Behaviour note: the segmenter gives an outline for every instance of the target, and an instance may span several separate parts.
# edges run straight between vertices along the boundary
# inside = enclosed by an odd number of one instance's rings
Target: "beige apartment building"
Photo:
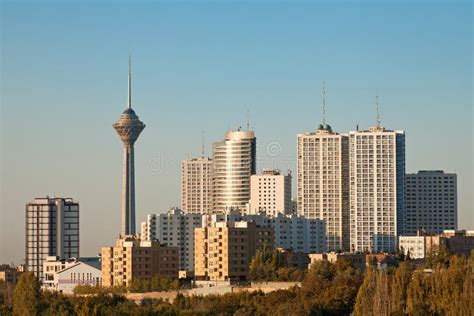
[[[291,191],[291,173],[289,172],[285,175],[281,174],[279,170],[264,169],[260,175],[252,175],[250,179],[251,189],[251,195],[249,203],[249,214],[259,214],[263,212],[268,216],[276,216],[280,213],[285,214],[290,214],[292,210]]]
[[[117,239],[115,247],[103,247],[101,252],[102,264],[102,285],[105,286],[123,285],[128,286],[133,279],[149,279],[156,275],[171,278],[178,278],[179,262],[179,248],[163,246],[157,241],[148,241],[140,240],[139,235],[134,236],[128,236]]]
[[[328,250],[349,250],[349,153],[348,149],[349,139],[347,135],[343,135],[333,132],[329,125],[323,123],[316,131],[297,135],[297,203],[298,215],[324,220],[326,224],[326,242]]]
[[[206,227],[195,229],[195,274],[196,280],[221,281],[239,281],[247,279],[249,265],[257,249],[263,248],[264,246],[273,247],[274,241],[273,229],[268,227],[258,227],[255,222],[215,222]]]
[[[212,211],[212,159],[205,157],[200,157],[184,160],[181,163],[181,206],[184,213],[197,214],[207,214]]]
[[[319,253],[309,254],[310,264],[309,262],[308,269],[311,268],[311,265],[318,261],[328,261],[332,263],[336,263],[337,261],[344,260],[351,262],[352,266],[356,269],[363,271],[365,270],[366,262],[366,255],[362,253],[341,253],[331,252],[329,253]]]
[[[396,131],[385,129],[378,120],[377,126],[361,131],[351,131],[349,135],[350,171],[350,250],[360,252],[370,251],[379,252],[395,252],[397,245],[397,236],[404,234],[405,212],[405,135],[404,131]]]

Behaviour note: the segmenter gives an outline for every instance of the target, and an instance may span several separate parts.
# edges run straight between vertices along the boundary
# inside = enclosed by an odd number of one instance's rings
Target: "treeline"
[[[377,270],[371,266],[366,270],[364,280],[358,292],[355,308],[355,315],[436,315],[469,316],[474,314],[474,292],[472,287],[474,280],[472,273],[472,263],[462,257],[441,255],[436,258],[432,257],[433,261],[427,261],[429,268],[423,267],[413,270],[407,262],[402,262],[398,268],[394,269]]]
[[[474,314],[474,303],[472,265],[472,257],[470,260],[440,252],[427,260],[427,266],[412,269],[410,262],[401,262],[400,266],[377,270],[374,266],[367,267],[365,273],[354,269],[348,261],[339,261],[334,264],[324,261],[316,262],[304,275],[301,288],[295,287],[266,294],[259,292],[247,292],[229,293],[224,295],[196,296],[189,297],[178,294],[173,303],[156,300],[144,300],[138,305],[116,293],[101,293],[91,296],[76,296],[68,297],[60,294],[41,291],[37,279],[30,273],[23,274],[12,295],[8,295],[5,285],[0,283],[0,315],[172,315],[349,315],[353,314],[358,315],[446,315],[469,316]],[[285,268],[284,259],[271,252],[261,253],[253,263],[254,277],[259,278],[264,274],[275,277],[275,271]]]

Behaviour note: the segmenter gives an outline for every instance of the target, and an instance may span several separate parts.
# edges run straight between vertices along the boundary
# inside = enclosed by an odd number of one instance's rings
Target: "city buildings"
[[[181,161],[181,208],[185,213],[202,214],[208,214],[213,210],[212,197],[212,159],[205,157],[200,157],[198,158],[189,159]]]
[[[341,253],[331,252],[329,253],[317,253],[309,254],[310,264],[309,262],[308,269],[310,269],[313,264],[318,261],[328,261],[332,263],[342,260],[346,260],[350,262],[354,268],[363,271],[365,270],[366,262],[366,255],[362,253]]]
[[[100,257],[92,257],[76,258],[62,259],[56,256],[49,256],[44,263],[44,279],[42,287],[44,290],[56,291],[67,294],[71,294],[77,285],[87,285],[96,286],[101,285],[101,268]]]
[[[250,176],[256,173],[256,138],[253,131],[242,131],[240,130],[227,132],[224,140],[213,144],[213,210],[218,212],[228,208],[235,208],[244,209],[250,198]]]
[[[57,256],[61,258],[79,257],[79,203],[75,202],[70,198],[52,198],[48,197],[42,198],[37,198],[26,205],[25,232],[25,262],[28,271],[32,271],[43,282],[43,264],[48,256]]]
[[[258,227],[267,227],[273,229],[274,233],[275,247],[298,252],[310,253],[315,252],[323,252],[327,251],[325,232],[325,221],[315,218],[306,218],[302,216],[298,216],[293,214],[289,215],[278,213],[277,216],[269,216],[263,212],[258,214],[242,214],[237,210],[233,210],[218,214],[213,214],[205,218],[206,225],[210,225],[217,222],[240,222],[238,221],[255,222]]]
[[[196,280],[210,281],[240,281],[246,279],[250,262],[254,256],[257,249],[261,249],[265,246],[272,247],[274,243],[273,229],[266,227],[258,227],[255,222],[215,222],[205,227],[195,229],[195,276]]]
[[[437,171],[420,171],[415,174],[406,174],[406,235],[416,235],[419,228],[437,235],[445,230],[453,230],[457,229],[457,178],[456,174],[448,173],[436,170]]]
[[[185,271],[194,271],[194,229],[202,227],[205,215],[188,213],[186,214],[178,208],[173,208],[165,214],[151,214],[147,216],[147,221],[142,224],[142,240],[154,241],[159,241],[162,245],[178,247],[179,251],[179,269]]]
[[[397,243],[397,236],[404,233],[405,209],[405,137],[404,131],[392,131],[380,126],[380,121],[378,120],[377,126],[363,131],[353,131],[349,133],[350,169],[350,251],[356,251],[395,252]]]
[[[178,247],[163,246],[157,241],[150,241],[140,240],[139,236],[124,236],[118,238],[114,247],[103,247],[101,252],[102,264],[102,285],[107,287],[117,285],[124,286],[128,286],[133,279],[149,279],[157,275],[163,277],[174,278],[178,278],[179,264],[179,251]]]
[[[464,230],[446,230],[441,233],[442,234],[432,235],[428,233],[421,232],[416,236],[399,236],[399,248],[412,259],[424,259],[430,252],[437,251],[440,246],[444,245],[452,253],[469,257],[474,246],[474,231]]]
[[[348,136],[333,132],[330,126],[324,122],[316,131],[297,135],[297,166],[298,170],[297,199],[298,214],[310,218],[316,218],[326,221],[326,242],[329,250],[348,250],[349,246],[349,183],[348,179],[349,169]]]
[[[264,169],[261,175],[251,175],[250,180],[251,193],[248,210],[250,214],[257,214],[263,211],[269,216],[275,216],[279,213],[290,214],[292,210],[291,189],[291,174],[289,171],[287,175],[281,174],[279,170]]]
[[[124,148],[123,167],[122,172],[123,176],[122,195],[122,227],[121,232],[122,236],[128,235],[136,233],[135,204],[135,180],[134,157],[134,144],[145,127],[145,124],[139,120],[139,118],[135,113],[131,106],[131,60],[129,57],[128,88],[128,102],[127,107],[117,121],[113,125],[114,128],[119,135],[124,144]]]

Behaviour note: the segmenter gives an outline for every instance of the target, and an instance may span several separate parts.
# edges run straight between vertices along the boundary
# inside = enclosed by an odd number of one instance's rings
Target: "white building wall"
[[[425,237],[423,236],[400,236],[399,239],[399,249],[403,251],[406,256],[409,252],[410,259],[423,259],[425,256]]]
[[[205,157],[201,157],[197,158],[189,159],[181,161],[181,207],[184,213],[203,214],[207,214],[211,212],[213,207],[212,200],[212,159]]]
[[[279,213],[287,214],[291,213],[292,208],[291,195],[291,174],[284,175],[276,170],[264,170],[262,174],[258,175],[252,175],[250,180],[251,186],[251,195],[249,203],[249,214],[258,214],[263,211],[269,216],[275,216]]]

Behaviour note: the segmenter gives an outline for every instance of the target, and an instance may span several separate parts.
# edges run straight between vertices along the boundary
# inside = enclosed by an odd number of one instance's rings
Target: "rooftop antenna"
[[[203,158],[204,156],[205,149],[204,145],[205,147],[204,142],[204,129],[202,132],[202,147],[201,152]]]
[[[130,110],[131,108],[131,52],[129,52],[128,70],[128,102],[127,106]]]
[[[249,110],[247,107],[247,131],[251,130],[250,129],[250,117]]]
[[[376,91],[376,99],[375,97],[376,105],[377,122],[377,128],[380,128],[381,126],[381,121],[379,111],[379,101],[378,88]]]
[[[323,81],[322,84],[322,93],[323,111],[323,126],[325,130],[327,128],[326,113],[325,93],[326,92],[325,85],[325,81]]]

